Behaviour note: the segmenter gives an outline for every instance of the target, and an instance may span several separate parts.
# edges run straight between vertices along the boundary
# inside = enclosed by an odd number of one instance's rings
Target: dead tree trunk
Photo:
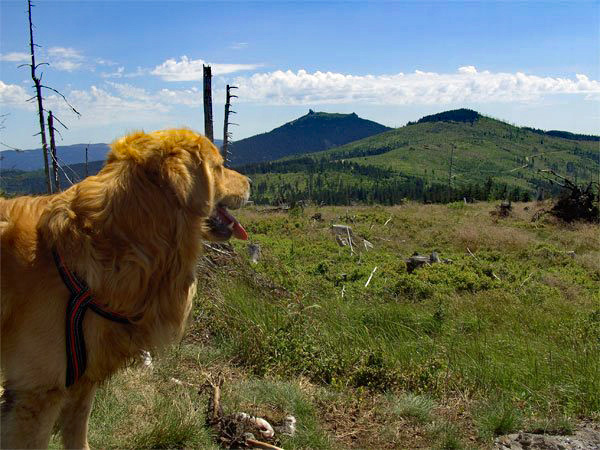
[[[231,98],[233,97],[237,98],[237,96],[230,93],[230,89],[237,89],[237,86],[232,86],[226,85],[226,102],[225,107],[224,128],[223,141],[222,154],[226,164],[230,162],[229,151],[229,138],[231,137],[231,133],[229,131],[229,125],[237,125],[237,124],[229,122],[229,115],[237,112],[230,110],[231,104]]]
[[[452,181],[453,158],[455,148],[455,144],[452,144],[449,164],[448,183],[447,193],[448,199],[446,200],[450,201],[451,197]]]
[[[52,111],[49,111],[48,120],[48,129],[50,137],[50,149],[52,162],[53,174],[53,181],[54,185],[53,188],[53,192],[57,192],[60,191],[60,182],[58,170],[58,163],[56,149],[54,133],[54,119]]]
[[[48,150],[46,136],[45,124],[43,110],[43,102],[41,90],[42,87],[41,80],[37,77],[36,72],[37,66],[35,60],[35,52],[34,50],[36,45],[33,40],[33,29],[31,9],[32,7],[31,0],[28,0],[28,9],[29,25],[30,41],[31,63],[31,76],[35,87],[36,93],[35,98],[37,99],[39,122],[43,156],[47,190],[48,193],[52,193],[52,188],[50,179],[48,157]]]
[[[212,101],[212,97],[211,78],[212,78],[210,66],[203,65],[203,83],[204,105],[204,114],[205,136],[212,142],[214,142],[213,127]]]

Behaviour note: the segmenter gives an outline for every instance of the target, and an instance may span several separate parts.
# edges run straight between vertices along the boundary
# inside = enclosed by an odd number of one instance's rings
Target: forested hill
[[[234,167],[244,164],[274,160],[291,155],[324,150],[341,145],[390,130],[390,128],[369,120],[362,119],[355,114],[338,114],[310,111],[308,114],[268,132],[234,142],[231,147],[231,160]]]
[[[600,168],[600,155],[597,141],[568,133],[563,134],[572,138],[559,137],[518,127],[464,109],[439,114],[394,130],[328,150],[268,163],[248,165],[239,169],[254,179],[253,198],[260,203],[309,199],[336,204],[356,202],[393,204],[406,197],[424,201],[449,201],[465,197],[478,199],[497,198],[525,199],[537,195],[542,188],[546,194],[556,193],[556,184],[549,183],[547,174],[539,170],[550,169],[581,184],[597,179]]]

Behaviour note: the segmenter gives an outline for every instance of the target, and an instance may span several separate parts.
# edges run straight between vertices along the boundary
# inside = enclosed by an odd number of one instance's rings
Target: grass
[[[431,419],[432,410],[435,405],[434,401],[428,397],[423,395],[416,395],[409,393],[405,393],[401,395],[389,394],[386,399],[388,404],[389,412],[393,415],[409,419],[421,424],[428,423]]]
[[[599,227],[579,224],[566,226],[550,221],[530,222],[539,205],[517,203],[512,217],[499,220],[491,217],[492,203],[457,206],[407,204],[399,207],[320,207],[324,222],[313,221],[314,208],[287,213],[265,213],[259,209],[245,209],[237,215],[263,253],[257,265],[250,264],[244,242],[233,242],[233,255],[212,254],[202,262],[199,293],[190,327],[182,344],[155,359],[155,370],[131,369],[114,377],[98,393],[90,427],[90,444],[98,448],[209,448],[216,442],[203,425],[207,394],[201,388],[208,376],[224,375],[223,402],[226,414],[243,411],[276,421],[292,413],[298,420],[298,433],[281,441],[284,448],[439,448],[488,447],[495,435],[522,429],[565,433],[573,430],[579,420],[600,419],[600,272],[596,258],[600,251]],[[356,236],[370,241],[375,248],[352,253],[348,247],[338,247],[329,230],[331,223],[348,223]],[[404,259],[416,251],[426,254],[434,250],[454,263],[432,265],[407,274]],[[374,267],[378,267],[368,287],[364,286]],[[173,384],[171,377],[187,382],[183,385]]]
[[[484,438],[488,438],[511,433],[516,431],[521,425],[521,413],[519,409],[514,407],[510,402],[501,399],[493,403],[485,405],[477,414],[476,420],[480,435]]]

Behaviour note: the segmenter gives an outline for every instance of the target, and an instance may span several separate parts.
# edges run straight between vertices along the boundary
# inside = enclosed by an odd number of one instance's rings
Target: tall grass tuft
[[[499,400],[479,409],[475,420],[477,424],[479,433],[482,438],[489,438],[510,433],[516,431],[522,424],[522,413],[508,401]]]
[[[408,419],[421,424],[428,423],[431,419],[431,412],[435,405],[435,402],[430,398],[424,395],[417,395],[409,393],[406,393],[399,395],[388,394],[385,399],[387,404],[387,409],[392,415]]]

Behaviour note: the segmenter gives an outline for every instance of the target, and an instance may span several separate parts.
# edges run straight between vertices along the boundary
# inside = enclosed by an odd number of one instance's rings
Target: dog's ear
[[[180,206],[185,206],[189,204],[193,189],[194,181],[184,154],[180,152],[170,154],[164,157],[160,165],[160,170],[161,184],[166,186],[174,195]]]

